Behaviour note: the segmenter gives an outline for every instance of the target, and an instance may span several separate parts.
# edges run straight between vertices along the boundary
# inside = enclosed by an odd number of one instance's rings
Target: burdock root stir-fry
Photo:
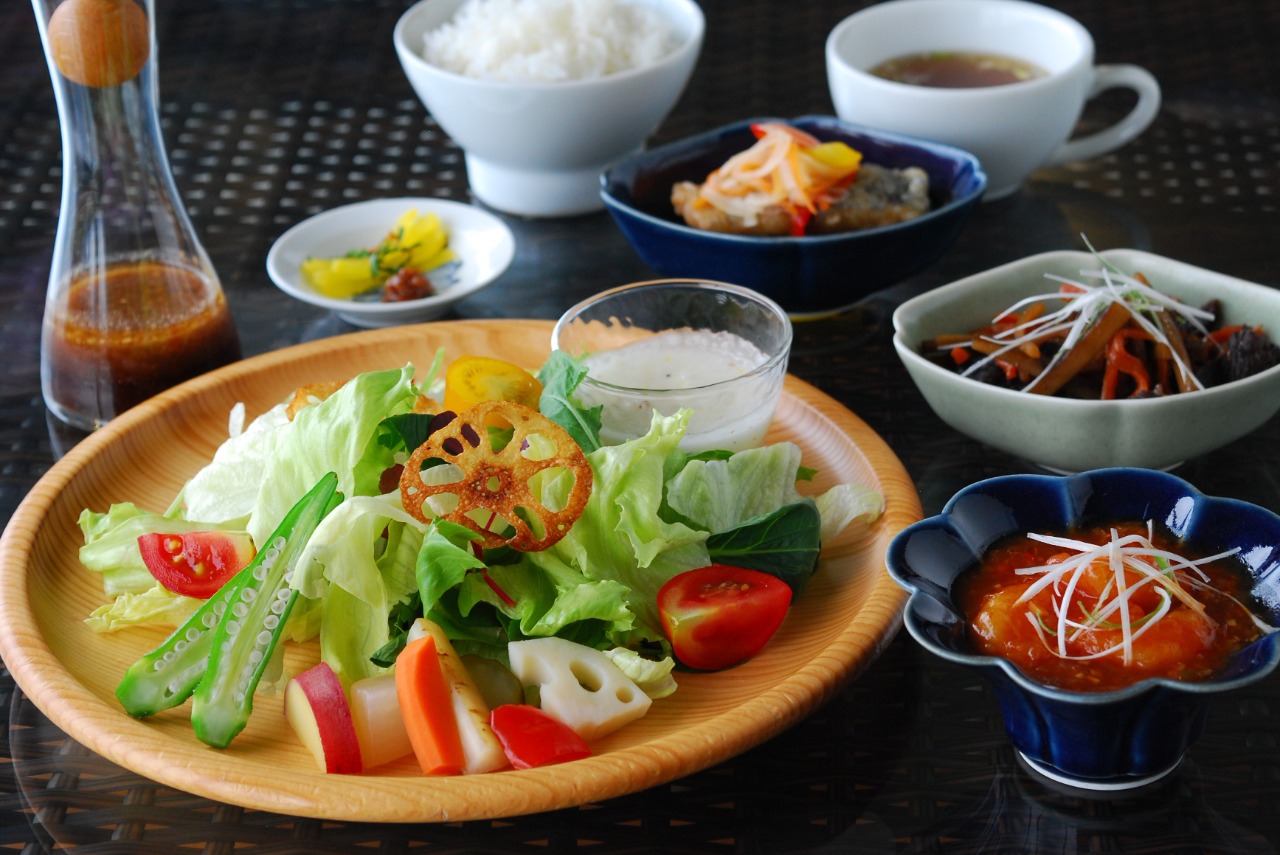
[[[1047,278],[1061,283],[1058,291],[1025,298],[997,315],[988,326],[969,332],[943,335],[922,344],[923,355],[975,380],[1029,393],[1091,399],[1145,398],[1196,391],[1251,376],[1280,363],[1280,350],[1260,327],[1241,324],[1223,325],[1221,307],[1216,300],[1196,309],[1158,291],[1140,272],[1131,276],[1109,268],[1083,276],[1098,279],[1095,285],[1046,274]]]

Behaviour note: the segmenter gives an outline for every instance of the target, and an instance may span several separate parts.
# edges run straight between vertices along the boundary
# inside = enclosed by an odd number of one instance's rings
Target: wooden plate
[[[40,480],[17,510],[0,540],[0,653],[18,684],[51,720],[76,740],[123,767],[174,788],[224,802],[281,813],[343,820],[412,822],[475,819],[544,811],[598,801],[643,789],[708,767],[768,739],[810,713],[874,659],[899,628],[904,594],[885,572],[882,558],[893,535],[922,516],[915,488],[896,456],[864,422],[820,391],[790,376],[769,439],[799,442],[807,466],[819,469],[814,491],[844,480],[868,484],[886,495],[886,512],[874,525],[854,525],[823,549],[821,566],[765,652],[739,667],[716,674],[680,674],[678,692],[654,704],[647,716],[595,744],[596,756],[565,765],[458,778],[424,778],[410,758],[359,777],[325,775],[288,729],[278,697],[259,697],[249,726],[226,751],[207,748],[193,736],[185,706],[142,721],[124,714],[112,692],[125,668],[167,634],[147,627],[96,636],[82,621],[104,598],[99,579],[78,564],[78,513],[126,500],[159,511],[227,436],[228,410],[242,400],[252,418],[307,382],[348,379],[355,372],[413,364],[425,369],[435,352],[490,354],[535,367],[546,358],[551,324],[539,321],[462,321],[378,330],[309,343],[243,361],[181,385],[130,410],[75,447]],[[315,644],[288,646],[286,668],[300,671],[318,658]]]

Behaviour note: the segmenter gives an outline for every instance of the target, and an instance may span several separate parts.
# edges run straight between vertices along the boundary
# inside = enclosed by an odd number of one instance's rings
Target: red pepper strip
[[[1005,372],[1005,378],[1010,381],[1014,381],[1018,379],[1019,375],[1019,371],[1016,364],[1004,359],[998,358],[994,360],[996,365]]]
[[[1209,334],[1209,338],[1216,343],[1220,345],[1225,345],[1234,333],[1244,328],[1243,324],[1237,324],[1221,328]]]
[[[798,208],[791,214],[791,232],[792,236],[804,236],[807,225],[812,217],[812,212],[804,208]]]
[[[968,349],[964,347],[957,346],[952,348],[950,352],[950,356],[956,365],[964,365],[970,358],[970,353]]]
[[[1119,375],[1123,373],[1132,377],[1136,385],[1135,395],[1149,391],[1150,387],[1150,379],[1144,363],[1126,349],[1126,341],[1131,338],[1148,338],[1147,334],[1140,330],[1122,330],[1113,336],[1108,345],[1101,399],[1114,399]]]

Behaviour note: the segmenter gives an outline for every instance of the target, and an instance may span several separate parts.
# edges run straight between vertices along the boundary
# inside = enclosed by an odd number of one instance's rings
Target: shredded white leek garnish
[[[1033,608],[1025,613],[1045,647],[1062,659],[1091,660],[1121,652],[1125,665],[1133,663],[1133,643],[1168,614],[1176,600],[1212,623],[1193,591],[1213,588],[1202,566],[1238,553],[1239,547],[1195,561],[1157,547],[1151,540],[1152,524],[1148,521],[1146,534],[1121,535],[1113,528],[1109,540],[1101,545],[1064,537],[1029,533],[1028,538],[1074,553],[1061,562],[1019,569],[1018,575],[1039,576],[1018,599],[1017,603],[1029,602],[1047,588],[1052,588],[1052,615],[1043,615]],[[1119,629],[1120,640],[1103,650],[1087,654],[1070,654],[1068,644],[1084,632]],[[1087,602],[1076,596],[1081,577],[1096,563],[1105,562],[1111,573],[1096,601],[1089,597]],[[1148,612],[1133,604],[1135,594],[1152,587],[1160,602],[1157,608]],[[1260,630],[1268,633],[1277,631],[1240,604]]]
[[[1100,270],[1080,270],[1081,280],[1096,280],[1099,285],[1045,273],[1045,278],[1079,290],[1045,293],[1024,298],[997,315],[992,322],[996,323],[1028,306],[1053,301],[1061,301],[1064,305],[1060,308],[985,338],[1001,345],[999,349],[973,362],[960,375],[967,376],[994,360],[1029,343],[1035,343],[1066,333],[1062,344],[1042,373],[1020,390],[1025,392],[1033,390],[1038,380],[1069,352],[1095,321],[1115,302],[1126,305],[1136,323],[1158,343],[1170,347],[1170,343],[1154,313],[1164,310],[1177,313],[1204,334],[1209,334],[1201,321],[1213,319],[1212,313],[1186,305],[1127,274],[1104,268]],[[1177,364],[1199,389],[1204,387],[1174,348],[1170,348]],[[971,341],[947,346],[972,346]]]

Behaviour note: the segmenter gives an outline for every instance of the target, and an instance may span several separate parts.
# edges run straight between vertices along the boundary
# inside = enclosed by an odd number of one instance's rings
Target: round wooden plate
[[[413,822],[492,818],[569,807],[633,792],[698,771],[766,740],[806,716],[870,663],[897,632],[905,596],[883,569],[883,555],[893,535],[922,516],[916,489],[894,453],[863,421],[817,389],[789,376],[769,441],[792,440],[803,446],[803,464],[818,470],[814,492],[845,481],[870,485],[886,496],[886,512],[871,526],[857,522],[824,548],[819,569],[764,652],[741,666],[713,674],[680,674],[678,692],[655,703],[646,717],[595,743],[596,756],[564,765],[455,778],[424,778],[411,757],[358,777],[323,774],[288,728],[277,696],[258,697],[250,725],[226,751],[207,748],[193,736],[186,706],[139,721],[125,715],[112,693],[125,668],[167,635],[161,629],[137,628],[100,636],[90,631],[82,620],[105,599],[98,577],[78,564],[79,512],[126,500],[160,512],[226,437],[229,410],[243,400],[251,419],[305,383],[347,379],[357,372],[413,364],[425,370],[439,346],[451,357],[466,353],[488,354],[536,367],[547,357],[551,324],[540,321],[459,321],[363,332],[293,347],[243,361],[184,384],[130,410],[76,446],[41,479],[16,511],[0,540],[0,654],[19,685],[49,718],[73,738],[123,767],[169,786],[219,801],[281,813],[342,820]],[[318,657],[315,644],[288,645],[286,668],[301,671]]]

